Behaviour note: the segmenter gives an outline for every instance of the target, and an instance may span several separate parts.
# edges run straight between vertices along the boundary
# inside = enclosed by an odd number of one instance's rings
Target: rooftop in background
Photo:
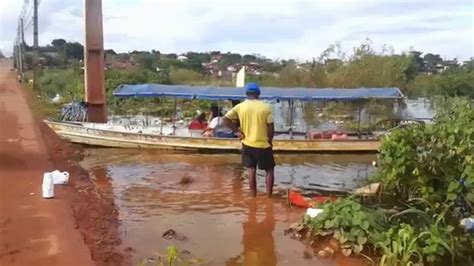
[[[336,100],[347,101],[351,101],[365,99],[398,99],[404,97],[398,88],[356,88],[348,89],[324,88],[320,89],[314,88],[279,88],[265,87],[261,89],[261,94],[260,98],[268,100],[301,100],[305,101],[314,100],[332,101]],[[134,85],[122,84],[114,91],[113,95],[117,97],[160,97],[165,96],[190,99],[219,100],[238,100],[245,99],[246,96],[243,88],[229,87],[192,86],[176,85],[148,84],[140,84]]]

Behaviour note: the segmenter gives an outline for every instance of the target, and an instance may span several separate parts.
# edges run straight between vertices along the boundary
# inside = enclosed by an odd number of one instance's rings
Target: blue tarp
[[[191,86],[152,84],[147,84],[129,85],[125,84],[120,86],[114,91],[113,95],[117,97],[157,97],[166,96],[190,99],[225,100],[237,100],[246,99],[244,88],[228,87]],[[403,97],[403,95],[398,88],[357,88],[351,89],[329,88],[320,89],[312,88],[281,88],[263,87],[260,98],[268,100],[302,100],[306,101],[311,100],[341,100],[376,99],[397,99]]]

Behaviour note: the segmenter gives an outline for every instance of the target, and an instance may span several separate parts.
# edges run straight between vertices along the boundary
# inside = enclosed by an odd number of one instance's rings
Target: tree
[[[113,55],[117,55],[117,53],[112,49],[107,49],[104,51],[104,54],[108,55],[106,54]]]
[[[176,55],[178,54],[172,53],[168,54],[167,53],[166,57],[172,59],[177,59],[178,56]]]
[[[242,58],[242,59],[244,63],[248,63],[256,60],[257,58],[256,56],[252,55],[244,55]]]
[[[5,57],[2,51],[0,49],[0,59],[6,58]]]
[[[236,64],[241,62],[242,58],[242,57],[240,54],[236,53],[232,53],[228,52],[227,54],[223,54],[223,56],[219,63],[224,66],[226,66]]]
[[[421,70],[424,64],[423,59],[421,56],[422,52],[416,51],[410,51],[409,53],[417,69],[417,70]]]
[[[72,43],[66,43],[66,44],[64,48],[64,52],[67,58],[71,59],[75,59],[82,60],[84,57],[84,48],[80,43],[76,42]]]
[[[134,60],[139,64],[141,68],[146,69],[153,71],[155,70],[154,68],[155,64],[154,57],[150,54],[139,54],[134,56]]]
[[[52,39],[51,45],[56,48],[59,49],[63,48],[66,44],[67,42],[63,39],[54,39],[53,41]]]
[[[425,62],[427,67],[430,68],[431,68],[437,65],[437,64],[442,62],[443,60],[440,56],[439,54],[433,54],[429,53],[425,55],[424,56],[423,58]]]

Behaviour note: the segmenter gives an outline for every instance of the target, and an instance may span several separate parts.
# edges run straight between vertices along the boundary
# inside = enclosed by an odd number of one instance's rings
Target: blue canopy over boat
[[[395,99],[402,98],[403,95],[398,88],[354,88],[350,89],[330,88],[319,89],[313,88],[285,88],[263,87],[259,98],[269,100],[301,100],[305,101],[314,100],[322,100],[326,101],[337,100],[343,100],[347,101],[363,99]],[[244,88],[228,87],[192,86],[180,85],[144,84],[130,85],[124,84],[117,87],[113,95],[119,97],[158,97],[167,96],[180,98],[193,99],[218,100],[240,100],[246,98]]]

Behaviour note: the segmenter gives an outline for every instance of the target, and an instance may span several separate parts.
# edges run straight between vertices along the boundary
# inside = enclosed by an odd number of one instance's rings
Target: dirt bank
[[[0,61],[0,215],[0,265],[127,265],[129,260],[119,250],[120,239],[118,229],[117,213],[113,200],[106,191],[98,191],[89,180],[88,174],[76,164],[81,157],[80,148],[61,141],[43,122],[40,113],[33,114],[31,107],[33,97],[17,83],[15,73],[9,70],[9,62]],[[47,200],[41,198],[41,181],[43,172],[58,169],[70,172],[71,184],[67,186],[55,186],[55,199]]]
[[[74,191],[70,196],[70,200],[76,224],[91,252],[92,257],[98,265],[127,265],[125,258],[118,249],[121,242],[118,230],[119,225],[118,218],[118,213],[114,204],[113,195],[110,191],[103,191],[96,189],[89,179],[89,174],[76,163],[82,159],[82,154],[80,146],[67,143],[58,138],[56,134],[45,124],[41,123],[41,130],[47,146],[50,153],[50,157],[54,164],[55,168],[68,171],[73,178],[71,181]]]

